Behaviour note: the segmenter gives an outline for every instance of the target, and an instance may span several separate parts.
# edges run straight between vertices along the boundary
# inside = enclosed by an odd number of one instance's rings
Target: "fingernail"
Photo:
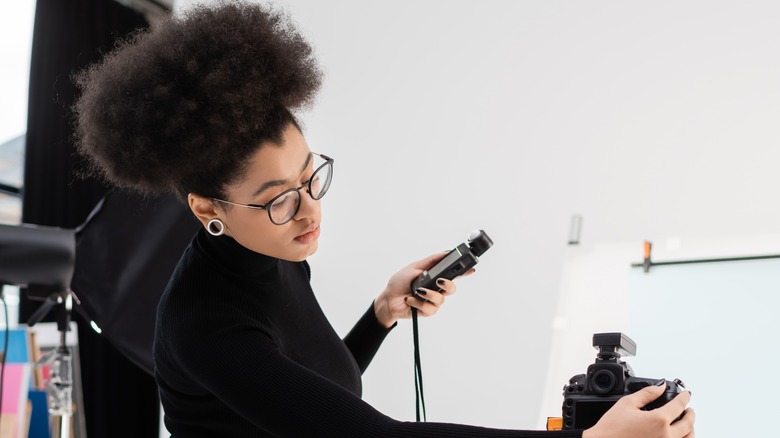
[[[445,280],[441,278],[437,279],[436,283],[441,286],[444,286],[445,284]]]
[[[664,386],[666,382],[666,379],[661,379],[654,384],[657,386]]]
[[[424,296],[428,294],[427,293],[424,289],[420,288],[418,288],[414,291],[417,293]]]

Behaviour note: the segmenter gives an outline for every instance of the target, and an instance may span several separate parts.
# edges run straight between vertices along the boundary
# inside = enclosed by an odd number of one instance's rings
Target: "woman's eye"
[[[290,196],[287,196],[287,195],[280,198],[275,202],[274,201],[274,206],[280,207],[281,206],[285,205],[289,202]]]

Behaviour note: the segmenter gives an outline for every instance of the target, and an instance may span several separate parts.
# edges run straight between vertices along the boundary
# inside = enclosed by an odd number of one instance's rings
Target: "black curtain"
[[[85,164],[74,154],[71,108],[77,91],[72,81],[72,75],[98,59],[114,46],[115,41],[136,28],[148,26],[142,15],[111,0],[37,0],[31,62],[28,124],[25,163],[22,221],[26,223],[72,228],[79,226],[107,191],[104,185],[93,179],[84,179],[77,176]],[[74,315],[79,325],[79,344],[87,435],[91,438],[116,437],[155,437],[158,433],[159,404],[155,382],[151,376],[134,365],[103,338],[93,331],[85,321]],[[23,299],[20,306],[20,321],[26,321],[39,303]]]

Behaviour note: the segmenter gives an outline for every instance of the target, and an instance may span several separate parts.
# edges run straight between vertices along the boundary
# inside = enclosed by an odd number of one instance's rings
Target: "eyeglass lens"
[[[271,219],[276,224],[284,224],[293,218],[298,211],[301,201],[300,190],[291,190],[278,198],[267,208]],[[313,174],[308,184],[304,187],[313,199],[318,200],[322,198],[328,190],[332,180],[332,162],[326,162],[319,167]]]

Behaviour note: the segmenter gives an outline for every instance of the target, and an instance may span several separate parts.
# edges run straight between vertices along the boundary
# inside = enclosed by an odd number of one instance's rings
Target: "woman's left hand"
[[[438,309],[444,304],[445,297],[453,294],[457,290],[453,281],[443,278],[437,279],[438,290],[420,288],[420,292],[413,294],[411,288],[411,284],[424,270],[428,269],[445,256],[448,252],[441,252],[412,263],[391,276],[386,287],[374,301],[374,309],[378,320],[384,327],[389,328],[399,319],[411,318],[411,308],[417,308],[419,316],[431,316],[437,313]],[[474,272],[473,268],[462,276],[469,275]]]

